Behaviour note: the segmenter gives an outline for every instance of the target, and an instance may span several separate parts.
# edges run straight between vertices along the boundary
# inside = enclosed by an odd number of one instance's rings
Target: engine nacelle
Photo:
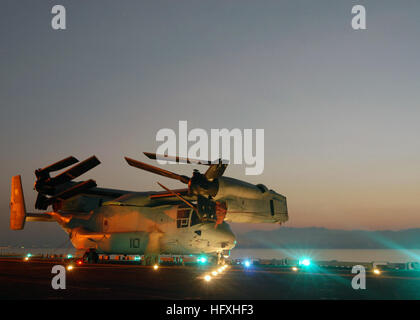
[[[227,205],[226,221],[241,223],[282,223],[288,220],[288,214],[286,197],[275,192],[262,185],[255,185],[239,180],[227,177],[218,178],[219,188],[214,200],[225,202]]]

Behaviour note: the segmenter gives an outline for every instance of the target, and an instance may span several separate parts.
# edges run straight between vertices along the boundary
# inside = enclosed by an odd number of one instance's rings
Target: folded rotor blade
[[[42,176],[43,174],[47,174],[51,172],[57,171],[74,164],[78,162],[78,161],[74,156],[70,156],[68,157],[48,166],[41,169],[36,170],[35,173],[38,178]]]
[[[175,173],[156,167],[136,160],[126,157],[125,158],[125,159],[129,165],[137,168],[157,174],[163,176],[173,179],[177,180],[186,184],[190,181],[189,177],[183,175],[179,175]]]
[[[68,182],[77,177],[83,174],[100,164],[100,161],[94,156],[93,156],[76,165],[66,171],[55,177],[51,178],[48,182],[48,184],[53,185],[59,185]]]
[[[48,200],[51,204],[54,200],[58,199],[65,200],[70,198],[81,193],[86,190],[97,186],[96,182],[91,179],[77,184],[70,188],[65,190],[62,192],[48,199]]]
[[[48,203],[48,198],[44,195],[40,193],[39,192],[36,199],[35,208],[41,210],[46,210],[50,203]]]
[[[187,158],[176,156],[162,155],[158,155],[154,153],[144,152],[145,155],[150,159],[157,160],[170,161],[180,163],[196,164],[207,165],[211,165],[212,163],[211,161],[205,160],[201,160],[197,159]]]
[[[211,181],[223,175],[225,171],[228,164],[228,161],[220,159],[213,161],[195,159],[176,156],[158,155],[154,153],[144,152],[144,153],[149,159],[158,160],[170,161],[180,163],[197,164],[202,165],[206,165],[211,166],[204,175],[207,180]]]
[[[183,198],[183,197],[176,193],[171,190],[158,182],[156,183],[168,192],[172,194],[176,197],[182,201],[190,207],[194,209],[194,210],[197,214],[201,221],[203,218],[201,214],[197,208],[191,203],[187,200]]]
[[[205,178],[210,181],[214,181],[213,180],[222,176],[228,166],[229,165],[221,162],[217,164],[212,164],[204,174]]]

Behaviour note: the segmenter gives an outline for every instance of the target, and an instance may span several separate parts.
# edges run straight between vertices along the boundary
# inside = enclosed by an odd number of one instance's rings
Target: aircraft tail
[[[25,222],[26,218],[26,211],[24,197],[21,180],[21,175],[12,176],[11,187],[10,213],[10,230],[20,230],[24,229]]]

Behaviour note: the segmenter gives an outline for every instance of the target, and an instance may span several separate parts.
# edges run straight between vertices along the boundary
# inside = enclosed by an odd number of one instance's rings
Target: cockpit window
[[[177,211],[177,228],[181,228],[188,227],[190,214],[191,208],[187,208],[179,207]]]
[[[177,228],[184,228],[189,226],[193,226],[200,223],[201,222],[196,212],[196,211],[189,207],[180,206],[177,210]]]

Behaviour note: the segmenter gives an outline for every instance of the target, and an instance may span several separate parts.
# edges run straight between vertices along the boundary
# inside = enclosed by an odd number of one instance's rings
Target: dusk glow
[[[2,152],[0,192],[4,195],[0,204],[0,242],[5,243],[28,239],[38,233],[65,236],[57,225],[32,223],[17,235],[8,230],[8,200],[11,176],[21,174],[27,209],[33,211],[36,194],[33,190],[34,170],[70,155],[83,159],[95,154],[102,163],[82,177],[95,179],[100,186],[132,190],[158,190],[156,175],[131,169],[124,161],[124,155],[144,160],[141,151],[156,151],[155,133],[162,128],[177,128],[179,120],[187,120],[190,128],[265,128],[265,167],[261,176],[244,176],[244,166],[230,165],[224,175],[264,184],[287,197],[289,215],[288,228],[313,226],[343,229],[399,229],[420,227],[420,179],[420,142],[418,138],[420,53],[418,3],[411,3],[412,10],[404,10],[391,1],[369,2],[371,28],[361,33],[352,31],[349,18],[350,10],[346,2],[269,1],[256,10],[257,2],[243,2],[240,7],[233,2],[178,2],[165,5],[127,0],[127,7],[110,1],[97,11],[97,2],[84,3],[66,2],[69,28],[63,32],[52,31],[48,22],[51,3],[9,2],[0,10],[1,20],[8,28],[0,28],[3,43],[0,69],[2,110],[0,143]],[[192,166],[170,165],[171,170],[190,176]],[[274,225],[236,226],[240,230],[279,228]],[[162,177],[161,182],[171,188],[184,187],[179,183]]]

